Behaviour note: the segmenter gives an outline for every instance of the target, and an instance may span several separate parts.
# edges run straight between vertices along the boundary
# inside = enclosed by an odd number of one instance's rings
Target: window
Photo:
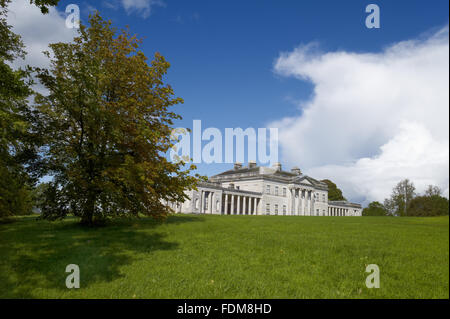
[[[325,202],[326,202],[326,195],[324,194],[322,194],[322,201]]]
[[[320,216],[320,211],[318,208],[316,211],[317,216]]]
[[[287,212],[286,206],[287,205],[283,205],[283,215],[286,215],[286,210]]]
[[[278,196],[278,192],[279,188],[278,186],[275,186],[275,195]]]
[[[199,198],[195,199],[194,204],[195,209],[198,209],[199,199],[197,199]]]
[[[270,185],[267,185],[266,188],[266,194],[270,194]]]
[[[278,215],[278,204],[275,204],[275,215]]]
[[[287,189],[285,188],[283,188],[283,197],[286,197]]]
[[[270,214],[270,204],[266,204],[266,214]]]

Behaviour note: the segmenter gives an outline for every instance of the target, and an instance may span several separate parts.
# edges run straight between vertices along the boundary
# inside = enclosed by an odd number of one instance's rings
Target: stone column
[[[235,195],[231,195],[231,208],[230,215],[233,215],[234,213],[234,203]]]
[[[292,194],[291,189],[288,188],[288,201],[287,210],[287,214],[290,214],[292,203]]]
[[[292,207],[292,208],[290,212],[290,215],[297,215],[298,209],[298,190],[297,188],[293,188],[292,193],[293,191],[292,203],[291,201]]]
[[[243,196],[243,209],[242,214],[245,215],[246,213],[246,196]]]
[[[255,196],[254,201],[254,208],[253,206],[254,211],[254,215],[257,215],[257,204],[258,200]]]
[[[211,214],[212,214],[212,207],[213,193],[210,191],[208,195],[208,213]]]
[[[293,194],[292,209],[290,213],[290,215],[298,215],[299,213],[299,197],[300,195],[299,188],[295,187],[293,190]]]
[[[302,190],[300,187],[298,190],[298,196],[297,211],[297,215],[302,215],[302,206],[303,202],[302,195]]]
[[[316,216],[315,203],[315,194],[312,190],[311,192],[311,215]]]
[[[228,194],[225,194],[225,202],[223,206],[224,208],[224,213],[225,215],[228,214]]]
[[[240,202],[241,196],[239,195],[237,195],[237,209],[236,213],[237,215],[241,213],[240,208]]]
[[[307,190],[305,190],[305,215],[309,215],[309,191]]]
[[[296,214],[297,200],[297,190],[298,189],[294,188],[292,190],[291,210],[289,214],[290,215],[294,215]]]
[[[301,189],[301,198],[302,196],[301,201],[302,199],[301,208],[301,215],[306,215],[306,190]]]
[[[204,194],[203,194],[204,192],[202,191],[204,190],[200,191],[200,202],[199,209],[199,213],[203,213],[203,211],[202,211],[204,203],[203,204],[204,198]]]

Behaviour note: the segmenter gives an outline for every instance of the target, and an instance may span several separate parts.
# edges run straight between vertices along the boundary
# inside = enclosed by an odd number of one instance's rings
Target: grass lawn
[[[73,218],[58,222],[36,221],[34,217],[19,218],[15,223],[0,224],[0,298],[449,298],[449,218],[326,217],[173,215],[164,224],[148,219],[117,222],[99,229],[84,229]],[[65,285],[67,264],[76,264],[80,266],[81,288],[68,290]],[[377,264],[380,269],[380,289],[368,289],[365,285],[366,274],[365,269],[367,264]]]

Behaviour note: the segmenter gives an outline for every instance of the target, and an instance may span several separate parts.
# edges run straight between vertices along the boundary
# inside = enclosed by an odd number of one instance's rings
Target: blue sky
[[[327,57],[326,53],[343,52],[350,58],[354,56],[365,58],[365,53],[378,54],[379,66],[390,60],[382,53],[392,46],[407,40],[417,41],[414,46],[421,47],[421,43],[448,26],[449,16],[449,2],[441,0],[427,1],[363,1],[359,0],[331,1],[260,1],[155,0],[63,1],[58,6],[58,13],[51,12],[45,19],[57,19],[56,15],[64,16],[65,7],[72,3],[78,3],[85,23],[89,13],[96,9],[118,27],[129,25],[132,32],[145,38],[142,49],[149,58],[158,50],[172,64],[166,79],[173,87],[176,94],[186,102],[174,109],[184,117],[177,126],[191,127],[193,119],[201,119],[203,127],[216,127],[222,130],[226,127],[267,127],[274,124],[281,125],[283,135],[293,140],[307,138],[296,134],[295,128],[305,126],[302,107],[314,101],[315,91],[324,80],[303,70],[296,72],[285,71],[284,66],[294,69],[301,66],[280,57],[282,52],[294,59],[303,59],[304,46],[316,42],[317,50],[309,54],[306,62],[314,62],[311,54],[316,58]],[[352,165],[365,158],[374,159],[383,155],[383,146],[397,140],[401,127],[384,130],[382,123],[371,129],[370,137],[363,134],[357,147],[335,157],[326,152],[336,146],[346,149],[345,140],[349,136],[339,135],[361,119],[355,117],[352,122],[343,122],[343,126],[326,131],[330,123],[318,121],[307,124],[311,127],[322,127],[329,137],[338,136],[324,147],[324,152],[307,157],[316,150],[302,142],[297,145],[284,142],[280,146],[280,161],[288,168],[295,164],[314,177],[327,177],[339,181],[343,180],[342,174],[333,174],[340,168]],[[381,10],[381,29],[369,29],[365,27],[366,5],[376,3]],[[373,199],[380,197],[341,182],[352,199],[359,200]],[[199,173],[210,175],[230,168],[232,164],[199,164]],[[420,175],[416,180],[420,185],[434,182],[448,192],[448,178],[442,181]],[[432,139],[448,144],[448,135],[434,132],[427,121]],[[447,88],[436,114],[448,112],[448,92]],[[15,21],[22,35],[33,26]],[[400,177],[392,175],[382,186],[390,189],[394,180]],[[443,47],[437,50],[448,50],[448,28]],[[327,135],[317,139],[317,143],[327,144]],[[448,132],[448,121],[438,124]],[[390,89],[386,87],[376,94],[382,95]],[[339,86],[339,78],[328,87]],[[331,113],[318,107],[325,117]],[[305,81],[303,72],[314,80]],[[421,122],[419,114],[411,123]],[[448,62],[441,62],[443,68],[448,69]],[[448,167],[448,156],[445,152],[444,157]],[[410,87],[402,94],[409,95]],[[370,179],[367,173],[360,178]],[[313,134],[307,139],[316,140]],[[404,117],[400,114],[397,123]],[[366,133],[363,126],[359,131]],[[349,91],[358,89],[349,87]]]

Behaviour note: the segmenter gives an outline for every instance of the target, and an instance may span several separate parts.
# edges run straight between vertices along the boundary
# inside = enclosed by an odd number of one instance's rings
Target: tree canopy
[[[425,196],[441,196],[442,191],[441,190],[438,186],[430,185],[429,185],[426,190],[425,192]]]
[[[401,216],[408,216],[407,208],[412,199],[416,196],[414,184],[408,179],[404,179],[397,184],[393,189],[390,198],[386,199],[384,203],[385,208],[387,209],[390,215]]]
[[[330,180],[329,179],[321,180],[328,185],[328,200],[332,201],[345,200],[347,199],[343,196],[343,195],[342,191],[337,187],[337,185]]]
[[[418,196],[411,200],[408,207],[408,216],[442,216],[449,215],[449,201],[448,199],[438,195],[433,195],[429,196],[425,195],[426,196]]]
[[[384,205],[377,201],[376,201],[369,203],[368,207],[364,208],[362,212],[362,216],[384,216],[388,215],[388,213],[384,206]]]
[[[174,96],[173,88],[162,81],[170,65],[158,52],[149,65],[143,52],[138,49],[142,41],[127,30],[118,31],[111,26],[111,22],[103,20],[97,12],[89,19],[90,27],[81,26],[77,37],[70,43],[56,43],[50,45],[53,55],[50,70],[39,70],[39,79],[49,91],[49,96],[37,95],[36,99],[39,116],[39,134],[44,137],[46,147],[42,148],[43,155],[42,170],[54,177],[46,189],[42,208],[42,217],[51,220],[61,218],[70,213],[81,218],[82,223],[89,224],[116,216],[136,216],[140,214],[163,217],[171,211],[163,202],[183,202],[187,197],[184,191],[195,187],[197,178],[189,174],[196,166],[184,169],[184,161],[175,163],[168,161],[165,154],[174,143],[170,136],[173,121],[182,118],[168,108],[184,101]]]

